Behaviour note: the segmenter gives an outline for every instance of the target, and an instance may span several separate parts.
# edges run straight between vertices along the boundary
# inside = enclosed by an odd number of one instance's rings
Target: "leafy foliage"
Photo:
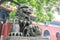
[[[40,21],[40,22],[44,22],[48,20],[48,21],[52,21],[53,18],[53,14],[52,12],[51,9],[56,2],[57,0],[13,0],[20,3],[21,4],[21,3],[25,3],[28,4],[34,8],[36,8],[36,12],[35,13],[37,17],[36,20],[38,22]],[[44,14],[46,12],[46,14]],[[44,11],[46,11],[44,12]],[[45,7],[44,6],[45,6]]]
[[[9,15],[11,20],[12,19],[13,19],[16,13],[16,11],[12,11],[12,13],[11,11]]]

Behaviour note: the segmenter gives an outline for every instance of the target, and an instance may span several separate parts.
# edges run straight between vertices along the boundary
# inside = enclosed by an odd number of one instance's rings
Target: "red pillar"
[[[8,35],[10,31],[11,25],[13,25],[9,22],[8,22],[4,24],[2,30],[2,34],[0,35],[3,35],[3,40],[5,40]]]
[[[0,35],[1,37],[2,27],[3,25],[0,21]]]

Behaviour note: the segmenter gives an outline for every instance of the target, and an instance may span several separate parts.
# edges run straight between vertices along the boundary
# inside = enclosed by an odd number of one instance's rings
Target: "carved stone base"
[[[39,36],[37,37],[26,37],[14,36],[9,36],[9,38],[8,36],[6,40],[50,40],[47,38],[43,38]]]

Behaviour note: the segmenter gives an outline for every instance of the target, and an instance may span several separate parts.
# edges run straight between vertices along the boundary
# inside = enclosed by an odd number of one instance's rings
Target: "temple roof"
[[[0,9],[7,11],[12,11],[8,9],[0,5]]]

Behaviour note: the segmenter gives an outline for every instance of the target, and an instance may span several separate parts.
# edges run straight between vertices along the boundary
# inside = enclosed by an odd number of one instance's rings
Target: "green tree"
[[[9,17],[10,15],[10,19],[13,19],[16,13],[16,9],[15,11],[10,12]]]
[[[36,8],[36,12],[35,13],[37,16],[36,20],[37,22],[41,21],[39,22],[44,22],[48,20],[48,21],[52,21],[53,17],[53,13],[52,13],[51,9],[56,2],[58,0],[13,0],[15,1],[21,4],[21,3],[25,3],[30,5],[31,6],[33,7],[31,8]],[[44,14],[45,12],[43,11],[46,11],[46,14]],[[45,6],[47,7],[44,7]]]

